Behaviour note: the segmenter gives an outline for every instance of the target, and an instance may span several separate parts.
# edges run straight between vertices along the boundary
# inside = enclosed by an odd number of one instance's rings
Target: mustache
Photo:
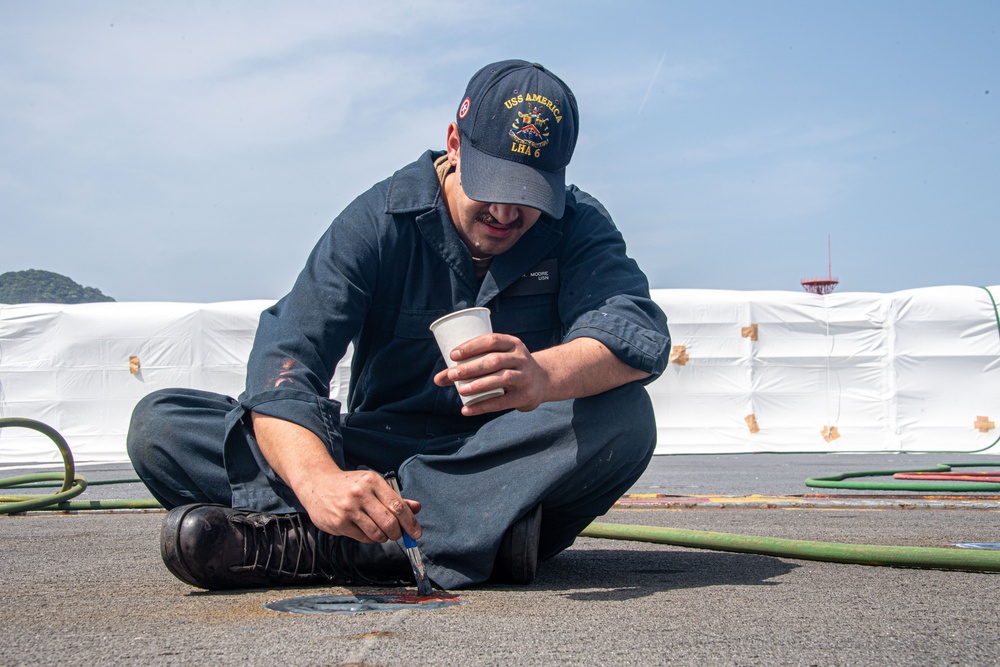
[[[506,225],[500,222],[487,211],[483,211],[474,218],[478,222],[504,227],[518,229],[523,226],[523,221],[520,215],[514,220]]]

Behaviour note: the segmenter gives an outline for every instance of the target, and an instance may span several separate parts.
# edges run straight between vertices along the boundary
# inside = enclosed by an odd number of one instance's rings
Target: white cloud
[[[400,60],[398,50],[380,48],[400,34],[454,24],[454,3],[429,2],[379,6],[350,4],[289,4],[276,11],[272,5],[251,3],[208,5],[194,3],[109,7],[82,15],[57,15],[53,25],[35,23],[20,41],[26,55],[0,77],[0,94],[6,102],[8,122],[26,133],[20,140],[50,145],[72,139],[75,148],[98,153],[117,152],[123,145],[196,157],[226,151],[296,143],[351,130],[370,115],[382,113],[392,105],[422,105],[421,86],[431,74],[426,60]]]

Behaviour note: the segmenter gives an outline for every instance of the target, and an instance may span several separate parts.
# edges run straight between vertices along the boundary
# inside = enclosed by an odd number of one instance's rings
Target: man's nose
[[[517,206],[505,204],[491,204],[489,208],[490,213],[499,223],[506,225],[512,223],[519,217],[520,213]]]

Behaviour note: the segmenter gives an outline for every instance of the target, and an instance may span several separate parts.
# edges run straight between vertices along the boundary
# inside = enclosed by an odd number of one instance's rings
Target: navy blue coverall
[[[495,331],[519,337],[532,352],[585,336],[599,340],[626,364],[657,377],[666,366],[670,343],[664,314],[650,298],[647,279],[626,253],[624,241],[599,201],[573,186],[567,187],[565,215],[557,221],[545,215],[508,251],[495,257],[482,281],[477,280],[471,254],[453,228],[433,163],[443,153],[430,151],[359,197],[337,217],[315,247],[290,293],[262,314],[249,362],[246,391],[237,399],[195,390],[162,390],[149,395],[135,408],[128,447],[135,467],[154,495],[168,507],[195,502],[215,502],[242,509],[280,513],[305,511],[289,487],[273,472],[256,445],[249,419],[251,411],[294,422],[317,434],[341,468],[398,472],[404,496],[420,501],[421,547],[431,579],[447,589],[486,581],[505,529],[541,502],[543,507],[540,559],[564,550],[592,519],[606,512],[643,472],[655,446],[655,422],[643,383],[632,383],[593,397],[546,403],[531,412],[510,411],[469,418],[460,415],[461,403],[455,387],[437,387],[432,377],[446,366],[428,326],[440,316],[465,307],[487,306]],[[352,341],[354,348],[347,413],[329,395],[334,368]]]

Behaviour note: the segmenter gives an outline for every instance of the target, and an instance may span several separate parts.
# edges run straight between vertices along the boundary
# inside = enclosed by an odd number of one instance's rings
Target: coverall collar
[[[477,282],[471,254],[456,231],[444,203],[434,161],[444,153],[440,151],[427,151],[414,163],[396,172],[390,181],[385,212],[391,215],[414,213],[417,226],[426,242],[472,290],[476,290]],[[476,305],[485,305],[530,270],[552,250],[562,236],[558,228],[561,223],[544,214],[531,229],[509,250],[495,257],[478,290]],[[568,193],[564,219],[570,219],[575,212],[575,198]]]

